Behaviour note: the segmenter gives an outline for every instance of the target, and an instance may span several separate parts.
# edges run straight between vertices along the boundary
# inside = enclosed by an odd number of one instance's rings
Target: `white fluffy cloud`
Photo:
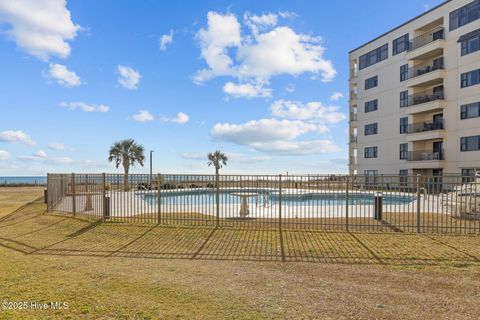
[[[327,139],[320,139],[322,140],[304,141],[277,141],[273,143],[261,143],[254,146],[257,150],[265,152],[270,152],[282,155],[306,155],[313,154],[332,153],[341,151],[341,148],[332,141]]]
[[[244,23],[250,30],[249,34],[241,35],[241,26],[236,16],[229,14],[224,15],[214,12],[209,12],[207,18],[208,22],[207,29],[201,28],[196,35],[201,49],[201,55],[208,67],[197,72],[193,79],[197,84],[219,76],[230,76],[239,80],[239,86],[247,84],[268,84],[271,77],[284,74],[296,76],[306,72],[321,75],[322,81],[329,81],[333,79],[336,73],[331,61],[324,58],[324,48],[319,37],[297,33],[289,27],[278,25],[279,15],[269,13],[259,16],[246,13],[244,17]]]
[[[208,28],[199,30],[197,34],[201,49],[201,56],[206,62],[209,68],[198,71],[194,78],[195,82],[200,83],[215,77],[225,75],[233,75],[234,73],[231,66],[233,62],[228,54],[227,49],[231,47],[238,47],[241,43],[241,38],[240,31],[241,27],[236,17],[231,14],[222,15],[215,12],[209,12],[207,16],[208,22]]]
[[[331,61],[323,59],[324,49],[320,42],[320,38],[296,33],[289,27],[280,26],[268,32],[259,34],[255,38],[255,42],[251,44],[241,46],[238,52],[238,56],[241,63],[239,70],[240,75],[244,77],[253,77],[267,80],[273,76],[283,74],[298,75],[305,72],[316,73],[321,73],[323,81],[328,81],[332,80],[336,73]]]
[[[79,76],[74,72],[69,70],[65,65],[57,64],[49,64],[48,77],[54,79],[59,84],[68,87],[73,87],[81,85],[81,80]]]
[[[149,111],[145,110],[140,110],[138,113],[132,116],[133,119],[138,122],[144,122],[153,121],[154,119],[154,117]]]
[[[130,67],[121,65],[117,65],[117,71],[119,75],[118,82],[120,85],[127,89],[132,90],[133,90],[137,89],[140,81],[141,76],[139,72]]]
[[[271,108],[272,115],[283,118],[286,118],[296,120],[306,120],[326,124],[328,125],[337,123],[346,119],[345,114],[341,113],[338,106],[325,106],[320,102],[311,102],[304,104],[297,101],[279,100],[272,103]]]
[[[48,159],[48,161],[54,164],[59,165],[70,165],[75,163],[76,161],[68,157],[59,157],[61,158],[56,158]]]
[[[0,3],[0,24],[6,24],[10,26],[6,31],[7,36],[16,42],[17,46],[26,52],[43,60],[47,60],[52,55],[64,58],[69,56],[71,49],[68,41],[73,40],[81,27],[73,23],[70,12],[67,8],[65,0],[2,0]]]
[[[262,119],[260,120],[254,120],[241,124],[231,124],[227,123],[215,125],[212,130],[212,135],[214,138],[241,145],[249,146],[258,151],[287,155],[297,155],[336,152],[342,150],[333,142],[326,139],[307,141],[296,141],[297,138],[307,133],[318,132],[319,129],[317,125],[298,121],[270,119]]]
[[[66,149],[65,145],[57,142],[53,142],[48,145],[49,150],[50,149],[56,151],[61,151]]]
[[[69,109],[70,110],[77,110],[77,109],[81,110],[85,112],[98,112],[103,113],[108,112],[110,108],[108,106],[101,104],[102,105],[89,104],[82,102],[69,102],[71,103],[62,102],[60,105],[65,108]]]
[[[171,119],[172,122],[175,122],[181,124],[187,123],[190,119],[190,117],[186,114],[182,112],[179,112],[175,118]]]
[[[258,84],[253,85],[249,83],[243,84],[235,84],[231,82],[228,82],[224,85],[223,90],[224,92],[229,95],[236,98],[243,97],[247,98],[262,97],[267,97],[271,96],[271,92],[272,90],[268,88],[264,88],[262,85]]]
[[[236,153],[226,152],[226,154],[229,160],[235,162],[243,162],[247,163],[258,162],[266,161],[271,159],[271,157],[267,156],[253,156],[247,155],[240,153]],[[181,153],[180,156],[181,158],[189,160],[204,161],[206,161],[207,157],[207,154],[203,153]]]
[[[0,161],[2,161],[9,160],[11,157],[10,153],[6,151],[2,150],[0,150]]]
[[[165,51],[170,43],[172,43],[173,39],[173,29],[172,31],[171,29],[169,34],[165,34],[160,37],[159,44],[160,50]]]
[[[278,15],[272,13],[264,14],[260,16],[256,15],[246,12],[244,15],[244,22],[246,26],[250,29],[253,34],[258,34],[259,31],[263,31],[269,28],[276,26],[278,22]]]
[[[34,140],[27,134],[20,130],[16,131],[12,130],[8,130],[6,131],[0,132],[0,142],[15,143],[20,143],[28,145],[33,146],[36,144]]]
[[[70,165],[76,163],[80,164],[82,162],[80,161],[76,161],[68,157],[57,157],[59,158],[49,157],[44,151],[40,150],[28,156],[20,156],[16,159],[26,161],[32,161],[49,164],[57,166],[60,165]]]
[[[170,118],[165,116],[161,118],[161,121],[164,122],[172,122],[180,124],[184,124],[188,122],[189,120],[189,116],[186,114],[182,112],[178,112],[176,117]]]
[[[239,144],[249,144],[261,142],[272,142],[285,139],[290,140],[297,138],[299,136],[308,132],[314,131],[318,128],[312,124],[308,124],[301,121],[297,121],[270,119],[262,119],[258,120],[254,120],[241,124],[231,124],[227,123],[221,124],[216,124],[213,128],[212,134],[216,138],[220,138],[224,140]]]
[[[46,159],[48,157],[46,152],[42,150],[39,150],[37,151],[32,155],[37,158]]]
[[[344,98],[344,95],[342,93],[338,92],[333,92],[330,98],[331,101],[337,101],[341,99],[342,98]]]
[[[182,112],[179,112],[176,117],[176,118],[172,119],[174,120],[172,121],[180,124],[184,124],[188,122],[189,120],[189,116],[186,114]]]

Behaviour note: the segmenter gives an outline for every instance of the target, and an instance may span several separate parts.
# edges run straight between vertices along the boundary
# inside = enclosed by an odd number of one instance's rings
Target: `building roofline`
[[[418,15],[404,23],[384,33],[352,50],[348,52],[350,53],[349,54],[360,49],[365,46],[375,41],[392,32],[400,28],[429,13],[435,10],[452,1],[454,0],[446,0],[438,5],[419,15]]]

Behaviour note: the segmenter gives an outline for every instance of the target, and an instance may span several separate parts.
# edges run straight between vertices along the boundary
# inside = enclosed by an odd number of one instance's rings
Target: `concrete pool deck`
[[[160,207],[156,202],[146,201],[145,197],[156,195],[158,191],[109,191],[105,193],[110,200],[110,217],[130,217],[144,215],[155,216],[160,209],[160,213],[191,213],[215,216],[216,212],[216,206],[214,202],[202,203],[200,198],[197,198],[198,202],[188,203],[186,201],[174,203],[164,203],[160,200]],[[329,190],[283,189],[282,196],[312,195],[333,197],[338,196],[341,202],[315,199],[292,203],[286,200],[282,201],[282,218],[339,218],[346,217],[347,206],[344,200],[345,190]],[[417,203],[415,193],[384,191],[383,196],[402,201],[407,197],[413,200],[409,202],[396,204],[384,203],[382,207],[384,212],[399,213],[416,213]],[[278,218],[279,212],[278,202],[267,205],[261,201],[257,204],[255,197],[251,197],[248,202],[249,208],[249,217],[256,218]],[[95,213],[99,214],[103,213],[102,193],[90,194],[92,208],[86,211],[87,195],[75,195],[76,212],[84,214]],[[421,211],[436,212],[443,215],[448,214],[442,204],[442,197],[431,195],[427,197],[420,195]],[[348,217],[374,218],[374,204],[348,204]],[[232,218],[239,217],[241,204],[239,200],[238,203],[220,203],[220,218]],[[65,196],[54,206],[53,211],[72,212],[73,196]],[[197,188],[199,189],[161,190],[160,194],[171,196],[181,193],[191,192],[195,193],[204,192],[212,192],[212,189]],[[356,191],[349,191],[349,196],[354,197],[366,196],[371,197],[378,192],[372,191]],[[247,192],[251,193],[254,188],[226,188],[219,191],[224,192]],[[261,190],[269,191],[278,197],[278,189],[266,189]],[[196,198],[193,194],[192,199]]]

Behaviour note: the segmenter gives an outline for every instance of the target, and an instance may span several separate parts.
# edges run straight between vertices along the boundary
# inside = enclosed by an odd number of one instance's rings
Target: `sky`
[[[403,0],[400,6],[396,0],[368,1],[286,1],[282,0],[250,1],[232,1],[76,0],[0,0],[0,176],[44,175],[48,172],[122,172],[107,160],[109,147],[115,141],[132,138],[145,147],[147,159],[144,167],[135,167],[132,172],[145,173],[149,171],[148,152],[153,149],[153,167],[155,173],[210,173],[206,158],[208,152],[222,150],[230,159],[223,172],[245,174],[312,173],[347,173],[348,165],[348,52],[362,44],[438,4],[440,0]]]

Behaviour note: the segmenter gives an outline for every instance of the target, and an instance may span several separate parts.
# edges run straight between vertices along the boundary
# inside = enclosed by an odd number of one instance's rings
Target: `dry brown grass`
[[[0,218],[9,213],[17,209],[21,206],[38,198],[43,194],[44,187],[0,187]]]
[[[434,319],[446,318],[465,319],[476,318],[480,312],[478,301],[480,293],[480,236],[466,236],[384,233],[370,233],[250,229],[140,225],[117,223],[100,223],[44,213],[45,206],[39,201],[0,219],[0,301],[68,301],[69,310],[0,310],[0,318],[187,318],[217,319],[222,318],[344,318],[369,319],[373,318]]]
[[[287,218],[282,218],[282,229],[289,230],[325,231],[380,232],[390,232],[413,233],[417,232],[417,216],[415,212],[384,212],[380,221],[368,217],[357,217],[362,215],[357,211],[357,216],[353,215],[348,218],[348,228],[346,217]],[[420,232],[424,233],[471,234],[480,234],[480,220],[462,219],[443,213],[420,212]],[[215,226],[216,222],[215,216],[194,212],[161,212],[160,221],[161,225],[178,226]],[[220,227],[229,227],[242,229],[279,229],[279,218],[250,218],[244,219],[236,218],[219,218]],[[140,224],[158,224],[158,213],[149,213],[136,215],[110,218],[109,222],[120,222]],[[79,212],[76,216],[91,219],[96,217],[91,213]],[[303,212],[308,217],[308,213]],[[314,211],[311,216],[315,215]]]

